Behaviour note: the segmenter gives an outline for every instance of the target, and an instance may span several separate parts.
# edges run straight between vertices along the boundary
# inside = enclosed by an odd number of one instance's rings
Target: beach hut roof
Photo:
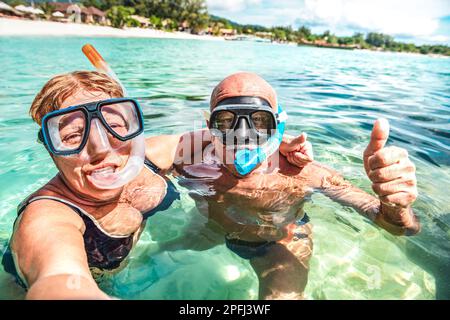
[[[19,11],[26,12],[28,12],[28,8],[26,6],[22,5],[18,5],[14,7],[16,8],[15,9]]]
[[[66,11],[69,6],[73,4],[71,3],[67,3],[55,2],[50,4],[56,9],[54,10],[62,12]]]
[[[0,1],[0,9],[6,10],[9,11],[14,11],[14,8],[13,8],[7,4],[5,3]]]
[[[18,16],[23,16],[23,13],[15,9],[9,5],[1,1],[0,2],[0,11],[9,12],[13,13]]]
[[[46,13],[44,11],[38,8],[34,8],[34,13],[36,14],[43,15]]]
[[[228,34],[234,33],[236,31],[233,29],[221,28],[220,31],[221,33]]]
[[[52,16],[55,17],[64,17],[64,14],[59,11],[56,11],[52,13]]]
[[[65,12],[69,14],[76,13],[81,13],[81,9],[77,4],[71,3],[53,2],[51,3],[50,3],[54,8],[55,11]]]
[[[44,14],[44,13],[41,9],[37,9],[30,6],[28,7],[23,5],[19,5],[14,8],[17,10],[26,13],[28,13],[40,15]]]
[[[88,9],[92,15],[103,17],[106,16],[106,13],[102,11],[95,7],[91,6]]]

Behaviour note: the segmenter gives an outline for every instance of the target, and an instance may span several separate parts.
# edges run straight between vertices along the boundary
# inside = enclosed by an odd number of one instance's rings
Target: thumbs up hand
[[[314,160],[313,151],[311,143],[307,139],[307,133],[302,133],[302,134],[294,138],[289,141],[286,140],[287,136],[285,135],[279,149],[281,153],[287,158],[288,162],[296,166],[301,168],[312,162]]]
[[[396,147],[384,147],[389,137],[389,122],[385,119],[378,119],[374,125],[369,143],[363,154],[365,171],[372,182],[372,188],[379,197],[381,202],[387,206],[405,208],[415,201],[417,197],[417,191],[415,169],[414,164],[409,160],[408,153],[405,149]]]

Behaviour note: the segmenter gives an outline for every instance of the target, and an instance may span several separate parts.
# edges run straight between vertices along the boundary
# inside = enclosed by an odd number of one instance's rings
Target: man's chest
[[[195,164],[183,168],[182,176],[180,180],[180,184],[188,188],[191,194],[195,198],[202,198],[210,203],[214,203],[225,208],[238,208],[248,211],[264,211],[273,212],[286,211],[302,202],[305,197],[310,191],[306,183],[302,183],[302,180],[297,177],[287,176],[276,171],[268,173],[258,172],[242,178],[238,178],[234,176],[224,168],[217,166],[199,164]]]

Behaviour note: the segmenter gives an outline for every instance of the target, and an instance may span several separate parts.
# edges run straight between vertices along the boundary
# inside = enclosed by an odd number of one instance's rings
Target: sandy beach
[[[70,23],[65,23],[46,21],[38,21],[18,19],[0,18],[0,36],[75,36],[98,37],[122,37],[145,38],[161,38],[184,39],[193,39],[204,40],[223,41],[223,37],[218,37],[206,35],[195,35],[182,32],[168,32],[152,29],[134,28],[120,29],[109,27],[84,24]]]

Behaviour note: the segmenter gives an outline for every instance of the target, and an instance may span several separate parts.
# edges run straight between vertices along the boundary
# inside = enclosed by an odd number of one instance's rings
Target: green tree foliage
[[[115,6],[127,6],[131,7],[134,6],[129,4],[131,3],[125,3],[128,1],[120,0],[81,0],[81,4],[87,7],[93,6],[101,10],[105,11]]]
[[[20,5],[24,5],[26,6],[30,5],[26,2],[28,1],[22,0],[1,0],[4,2],[9,5],[13,7]]]
[[[96,7],[102,10],[109,10],[115,7],[126,7],[133,8],[135,14],[150,18],[154,16],[152,24],[160,28],[175,29],[182,25],[186,25],[196,33],[203,29],[208,25],[209,19],[205,0],[82,0],[82,4],[87,7],[92,6]],[[161,21],[155,21],[156,16]]]
[[[355,43],[355,39],[352,37],[341,37],[337,38],[337,43],[340,45],[354,45]]]
[[[55,7],[52,3],[46,2],[44,2],[39,4],[39,8],[44,11],[45,16],[48,20],[51,17],[53,12],[54,12],[55,8]]]
[[[132,21],[129,15],[136,14],[149,18],[151,23],[154,28],[170,30],[175,30],[181,26],[186,27],[196,34],[209,27],[214,35],[221,35],[220,29],[235,29],[238,34],[254,34],[259,32],[270,33],[272,41],[284,42],[286,41],[302,43],[308,42],[313,43],[319,40],[326,41],[330,47],[356,47],[366,49],[379,49],[400,52],[414,52],[426,54],[435,54],[450,55],[450,50],[449,46],[430,45],[417,46],[411,43],[396,42],[393,37],[381,33],[371,32],[366,35],[359,33],[349,36],[340,37],[333,34],[328,30],[321,34],[313,34],[307,26],[301,26],[295,31],[291,27],[279,26],[269,28],[258,25],[242,25],[227,19],[208,14],[205,0],[80,0],[85,7],[93,6],[108,12],[112,25],[118,27],[138,25],[136,21]],[[3,0],[7,3],[16,5],[26,2],[23,0]],[[134,9],[133,13],[129,10]]]
[[[352,37],[353,43],[356,44],[361,45],[365,43],[364,36],[364,34],[360,33],[355,33]]]
[[[304,26],[301,26],[297,31],[298,39],[301,40],[310,40],[312,34],[310,29]]]
[[[274,28],[272,32],[273,34],[273,40],[280,41],[286,41],[287,39],[287,31],[280,27],[277,28]]]
[[[135,13],[135,12],[134,8],[127,7],[123,6],[112,6],[107,12],[107,18],[111,21],[111,25],[116,28],[122,28],[125,26],[139,26],[139,23],[134,19],[130,17]]]
[[[366,43],[375,47],[389,47],[394,45],[394,41],[392,37],[392,36],[381,34],[383,33],[368,33],[366,37]]]

